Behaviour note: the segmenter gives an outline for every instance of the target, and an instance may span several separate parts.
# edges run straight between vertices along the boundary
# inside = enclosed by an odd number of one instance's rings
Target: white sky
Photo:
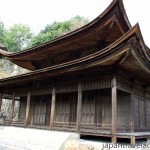
[[[9,27],[13,24],[17,23],[21,23],[29,25],[35,33],[45,26],[46,24],[50,24],[54,21],[62,21],[67,20],[77,15],[83,16],[90,19],[90,20],[95,18],[110,4],[112,0],[2,0],[0,3],[0,20],[3,21],[7,28],[8,27]],[[137,24],[135,23],[139,22],[144,39],[146,44],[150,47],[150,0],[123,0],[127,15],[132,25]]]

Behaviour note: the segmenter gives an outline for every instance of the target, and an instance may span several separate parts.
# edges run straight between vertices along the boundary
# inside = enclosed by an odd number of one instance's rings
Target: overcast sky
[[[0,20],[3,21],[6,26],[9,27],[13,24],[18,23],[26,24],[30,26],[31,27],[33,32],[37,32],[47,24],[49,24],[53,22],[54,21],[62,21],[67,20],[77,15],[83,16],[90,19],[91,20],[97,17],[101,12],[105,10],[107,6],[111,3],[112,0],[2,0],[0,3]],[[127,15],[128,15],[129,20],[131,23],[133,25],[139,22],[145,42],[150,48],[150,0],[123,0]]]

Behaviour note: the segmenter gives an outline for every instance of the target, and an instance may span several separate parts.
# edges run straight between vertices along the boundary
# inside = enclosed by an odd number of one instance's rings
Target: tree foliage
[[[29,26],[21,24],[14,24],[13,26],[9,28],[6,34],[5,39],[5,44],[8,50],[15,52],[26,48],[27,45],[30,41],[32,37],[32,33]]]
[[[4,23],[0,21],[0,42],[3,43],[4,43],[5,35],[6,33]]]
[[[48,41],[57,37],[63,35],[80,27],[88,23],[89,22],[86,18],[78,16],[75,16],[75,17],[69,20],[62,22],[56,22],[56,21],[51,24],[46,25],[44,29],[41,30],[38,34],[33,36],[33,34],[29,26],[21,24],[15,24],[8,29],[6,29],[3,22],[0,22],[0,43],[3,43],[9,51],[15,52],[18,51],[35,46]]]
[[[56,21],[51,24],[46,26],[43,30],[40,31],[38,35],[33,38],[28,46],[28,47],[32,47],[42,43],[46,42],[55,38],[59,36],[63,35],[80,27],[88,23],[89,21],[83,17],[77,16],[75,16],[75,17],[69,20],[62,22],[56,22]]]

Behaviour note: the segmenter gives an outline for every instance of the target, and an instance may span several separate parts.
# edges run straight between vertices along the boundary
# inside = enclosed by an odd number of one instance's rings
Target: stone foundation
[[[74,133],[62,132],[53,131],[45,130],[31,129],[27,128],[11,127],[0,127],[0,145],[4,147],[10,148],[14,150],[63,150],[65,146],[66,141],[73,139],[79,139],[79,135]]]

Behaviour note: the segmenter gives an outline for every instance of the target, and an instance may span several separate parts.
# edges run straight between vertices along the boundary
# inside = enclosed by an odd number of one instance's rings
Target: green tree
[[[70,19],[71,24],[71,28],[70,31],[76,30],[77,29],[83,26],[88,23],[89,23],[89,20],[86,18],[82,17],[78,15]]]
[[[32,34],[29,26],[21,24],[15,24],[7,30],[6,36],[4,42],[5,45],[9,51],[15,52],[26,48],[27,45],[30,41],[33,35]]]
[[[71,23],[68,21],[64,21],[66,22],[55,22],[50,25],[47,25],[44,29],[40,31],[40,33],[31,40],[31,42],[28,47],[31,47],[45,42],[55,38],[65,33],[66,31],[67,33],[70,29]]]
[[[0,43],[4,43],[5,38],[6,34],[6,30],[3,22],[0,21]]]
[[[53,22],[52,24],[48,25],[42,30],[41,30],[37,36],[33,37],[31,41],[28,46],[28,47],[32,47],[45,42],[55,38],[59,36],[63,35],[78,28],[79,28],[84,25],[88,23],[89,21],[90,20],[83,18],[85,17],[76,16],[75,17],[69,20],[62,22]]]

